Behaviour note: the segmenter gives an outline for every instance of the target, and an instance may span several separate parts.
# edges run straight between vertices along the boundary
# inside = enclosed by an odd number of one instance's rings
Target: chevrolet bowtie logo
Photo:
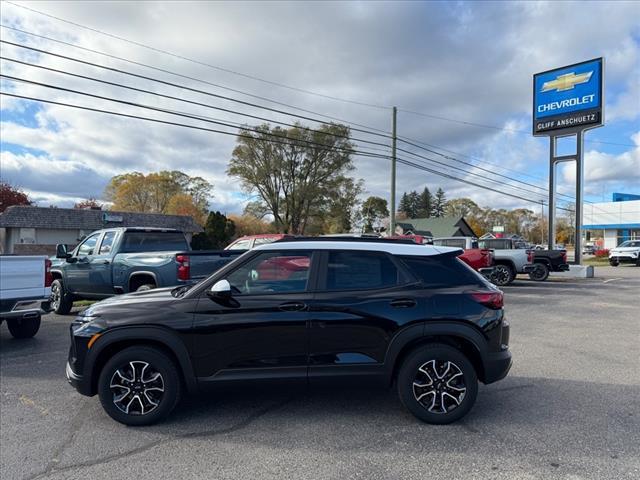
[[[573,89],[575,85],[586,83],[589,81],[594,71],[583,73],[577,75],[573,72],[558,76],[555,80],[546,82],[542,86],[541,92],[545,92],[555,90],[559,92]]]

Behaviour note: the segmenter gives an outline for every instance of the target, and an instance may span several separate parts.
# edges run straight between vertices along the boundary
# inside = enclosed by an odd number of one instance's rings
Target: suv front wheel
[[[477,375],[473,366],[466,356],[455,348],[444,344],[429,344],[414,351],[405,359],[399,371],[397,381],[398,391],[401,402],[411,413],[424,422],[432,424],[448,424],[461,418],[469,412],[475,402],[478,386]]]
[[[172,360],[162,352],[154,348],[145,346],[136,346],[127,348],[116,354],[106,363],[100,374],[98,386],[99,397],[102,405],[107,414],[120,423],[135,426],[152,424],[166,417],[179,402],[181,390],[181,383],[178,371]]]

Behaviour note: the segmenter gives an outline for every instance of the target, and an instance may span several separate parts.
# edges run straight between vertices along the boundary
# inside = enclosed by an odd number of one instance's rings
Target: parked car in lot
[[[2,255],[0,259],[0,324],[5,320],[11,335],[15,338],[31,338],[38,332],[41,322],[41,315],[51,311],[50,299],[52,278],[51,273],[51,261],[44,256],[24,256]]]
[[[105,411],[116,421],[130,425],[143,425],[157,422],[174,410],[183,389],[190,393],[212,386],[276,379],[302,385],[334,381],[361,382],[387,387],[396,384],[402,404],[414,415],[427,423],[446,424],[462,418],[475,403],[478,381],[488,384],[502,379],[510,369],[509,326],[504,317],[503,293],[457,258],[461,250],[373,239],[299,238],[262,245],[240,256],[199,284],[151,290],[111,298],[90,306],[76,318],[71,327],[71,345],[66,371],[69,382],[83,395],[98,395]],[[274,264],[288,274],[271,275]]]
[[[534,251],[523,248],[524,244],[520,241],[508,238],[501,238],[497,239],[480,239],[478,242],[480,248],[489,249],[493,250],[494,258],[494,270],[492,280],[496,285],[503,286],[512,283],[518,273],[528,273],[534,270]]]
[[[582,253],[586,255],[594,255],[597,249],[595,245],[590,244],[588,245],[584,245],[582,248]]]
[[[609,261],[611,266],[617,266],[621,263],[632,263],[640,267],[640,240],[630,240],[622,243],[609,251]]]
[[[433,245],[461,248],[465,251],[458,257],[474,269],[485,276],[488,280],[493,281],[493,276],[495,269],[493,268],[494,260],[494,256],[493,251],[489,249],[479,248],[478,239],[474,237],[439,237],[432,240]]]
[[[51,286],[53,308],[57,314],[68,314],[74,301],[81,299],[100,299],[119,294],[195,282],[206,277],[236,256],[240,255],[242,251],[192,251],[183,233],[177,230],[135,227],[98,230],[90,234],[72,251],[68,253],[66,245],[57,245],[57,256],[59,260],[52,268],[53,282]]]

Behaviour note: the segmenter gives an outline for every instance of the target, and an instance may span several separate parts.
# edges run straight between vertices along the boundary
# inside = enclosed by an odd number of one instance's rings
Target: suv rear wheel
[[[135,346],[127,348],[116,354],[107,362],[100,374],[98,386],[99,398],[104,409],[114,420],[127,425],[137,426],[152,424],[166,417],[179,402],[181,391],[181,380],[174,362],[162,352],[154,348],[145,346]]]
[[[512,283],[515,278],[515,272],[511,266],[504,264],[498,264],[494,266],[494,271],[492,277],[492,282],[496,285],[500,286],[504,286]]]
[[[466,356],[458,350],[448,345],[442,344],[429,344],[414,351],[405,359],[399,371],[397,380],[398,392],[401,402],[411,413],[424,422],[432,424],[448,424],[461,418],[469,412],[476,400],[478,385],[477,375],[473,366]]]

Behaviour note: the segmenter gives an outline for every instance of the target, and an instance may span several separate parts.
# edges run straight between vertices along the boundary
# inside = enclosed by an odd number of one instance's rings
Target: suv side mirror
[[[230,299],[232,295],[231,286],[229,282],[225,279],[223,279],[218,281],[207,291],[207,295],[211,298],[215,300],[219,300]]]
[[[56,258],[63,259],[68,259],[72,256],[70,255],[72,254],[68,253],[68,248],[66,244],[57,244],[56,249]]]

